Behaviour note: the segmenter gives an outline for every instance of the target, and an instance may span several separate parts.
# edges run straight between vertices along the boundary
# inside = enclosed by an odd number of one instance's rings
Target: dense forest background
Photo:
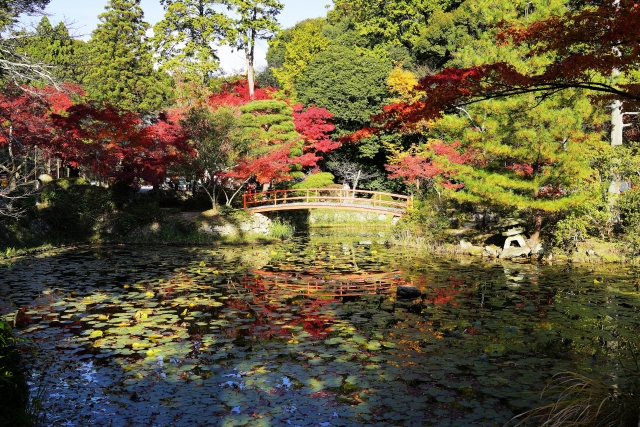
[[[159,0],[166,16],[151,31],[136,0],[109,0],[96,29],[86,43],[73,37],[63,22],[53,25],[46,16],[33,31],[18,27],[19,17],[42,12],[48,1],[9,0],[0,4],[0,115],[0,208],[5,246],[33,227],[35,218],[57,194],[34,184],[43,173],[55,178],[78,176],[96,184],[126,193],[146,183],[159,190],[171,180],[184,179],[205,201],[206,207],[237,206],[238,196],[250,186],[263,188],[336,185],[414,195],[419,203],[405,222],[413,235],[432,241],[442,239],[442,229],[482,212],[485,217],[514,219],[527,227],[533,249],[542,233],[547,244],[568,252],[588,238],[619,242],[634,255],[640,238],[637,147],[638,35],[632,31],[640,17],[639,5],[624,0],[611,3],[569,0],[497,1],[336,0],[325,18],[306,20],[283,30],[276,21],[283,5],[276,0]],[[215,45],[230,44],[247,58],[246,75],[221,76]],[[93,213],[122,210],[128,200],[86,193]],[[254,71],[254,47],[257,40],[269,40],[268,67]],[[127,232],[135,220],[119,224]]]

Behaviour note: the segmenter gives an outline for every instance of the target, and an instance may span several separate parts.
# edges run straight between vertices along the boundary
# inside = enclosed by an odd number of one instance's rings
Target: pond
[[[616,354],[639,333],[637,270],[624,266],[593,268],[488,262],[477,259],[438,259],[406,248],[388,248],[373,235],[346,235],[314,234],[275,245],[244,245],[209,247],[103,246],[51,251],[1,264],[0,312],[16,320],[18,335],[26,339],[33,391],[44,391],[44,409],[48,426],[463,426],[502,426],[517,414],[540,404],[539,390],[557,372],[568,370],[597,374],[612,370]],[[417,300],[397,300],[396,286],[411,283],[423,292]]]

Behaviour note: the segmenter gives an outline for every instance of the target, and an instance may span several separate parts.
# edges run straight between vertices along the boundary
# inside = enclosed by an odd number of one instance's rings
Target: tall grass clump
[[[640,425],[640,367],[638,363],[638,346],[634,345],[631,350],[632,354],[631,360],[619,363],[620,372],[612,373],[603,377],[598,377],[572,372],[562,372],[555,375],[549,385],[543,391],[540,397],[551,396],[556,397],[553,402],[521,414],[514,418],[514,426],[557,427],[575,427],[579,426],[596,427],[636,427]]]
[[[269,228],[269,235],[276,239],[285,240],[293,237],[296,228],[289,223],[279,218],[276,218],[271,221]]]

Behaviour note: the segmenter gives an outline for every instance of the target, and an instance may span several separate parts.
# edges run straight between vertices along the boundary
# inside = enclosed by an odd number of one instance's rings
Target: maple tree
[[[130,183],[141,179],[156,186],[165,177],[168,167],[179,164],[185,155],[189,155],[192,151],[188,143],[188,134],[175,118],[164,112],[146,121],[137,113],[119,110],[112,106],[101,106],[90,104],[78,104],[67,108],[64,114],[52,114],[52,121],[57,130],[56,134],[52,141],[55,155],[74,167],[82,166],[103,177],[112,177]]]
[[[220,90],[208,97],[207,102],[211,107],[216,108],[216,106],[234,106],[239,107],[251,101],[250,91],[248,81],[243,79],[239,79],[231,82],[224,82],[221,86]],[[254,101],[271,99],[271,96],[275,89],[269,87],[265,88],[254,88]]]
[[[400,178],[415,187],[416,191],[420,191],[423,184],[428,184],[438,192],[438,187],[448,189],[459,189],[465,185],[452,182],[450,176],[455,178],[456,172],[450,165],[461,165],[471,162],[473,156],[468,152],[460,152],[460,141],[455,141],[449,145],[437,140],[432,140],[420,149],[416,147],[404,152],[396,152],[392,159],[392,163],[385,166],[391,179]]]
[[[239,189],[231,181],[228,174],[236,165],[237,159],[247,154],[248,147],[247,140],[242,137],[236,111],[228,106],[224,106],[213,109],[206,106],[191,108],[185,115],[182,123],[191,135],[190,140],[195,154],[187,158],[185,163],[190,175],[194,176],[202,183],[202,187],[211,201],[213,210],[217,208],[217,202],[222,192],[225,196],[229,205]]]
[[[80,87],[70,85],[62,86],[63,92],[51,87],[35,88],[23,88],[9,83],[0,94],[0,174],[3,178],[3,188],[0,197],[2,204],[0,215],[20,216],[24,211],[15,203],[33,194],[35,188],[31,185],[41,173],[48,172],[45,168],[45,163],[54,157],[52,139],[55,129],[50,119],[50,113],[63,111],[72,104],[70,94],[81,93]],[[15,193],[11,193],[18,189],[22,191]]]
[[[332,122],[333,118],[333,114],[326,109],[317,107],[313,105],[306,109],[304,109],[302,104],[297,104],[293,106],[293,117],[295,129],[302,137],[304,141],[303,154],[296,159],[303,167],[315,167],[318,161],[322,158],[317,154],[322,153],[329,153],[340,147],[340,142],[331,139],[330,134],[335,130],[335,126]]]
[[[502,30],[496,35],[498,44],[512,43],[518,46],[528,46],[528,56],[535,57],[550,55],[555,59],[533,69],[523,69],[508,62],[495,62],[467,68],[446,68],[437,74],[424,77],[415,89],[427,91],[428,96],[413,103],[399,103],[387,107],[381,118],[389,121],[389,125],[405,127],[425,119],[439,117],[444,109],[493,98],[500,98],[529,93],[547,96],[572,88],[583,89],[601,94],[597,99],[624,99],[631,107],[640,103],[640,85],[637,81],[638,63],[640,56],[640,37],[635,29],[640,23],[640,6],[634,1],[604,2],[596,7],[574,10],[529,24],[502,23]],[[611,77],[613,71],[621,75]]]

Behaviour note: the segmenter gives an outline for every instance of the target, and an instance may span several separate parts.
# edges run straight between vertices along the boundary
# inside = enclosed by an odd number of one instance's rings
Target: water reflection
[[[30,358],[36,377],[50,380],[47,405],[49,425],[152,425],[156,426],[233,425],[420,425],[502,425],[517,413],[538,403],[536,393],[551,375],[565,369],[611,370],[611,360],[638,331],[638,297],[632,281],[635,271],[585,270],[574,268],[432,259],[411,251],[390,248],[361,236],[315,236],[268,247],[246,245],[212,248],[99,247],[57,252],[20,260],[4,270],[0,291],[3,313],[12,313],[22,336],[32,339],[39,349]],[[414,300],[397,300],[394,290],[399,284],[417,286],[423,296]]]

